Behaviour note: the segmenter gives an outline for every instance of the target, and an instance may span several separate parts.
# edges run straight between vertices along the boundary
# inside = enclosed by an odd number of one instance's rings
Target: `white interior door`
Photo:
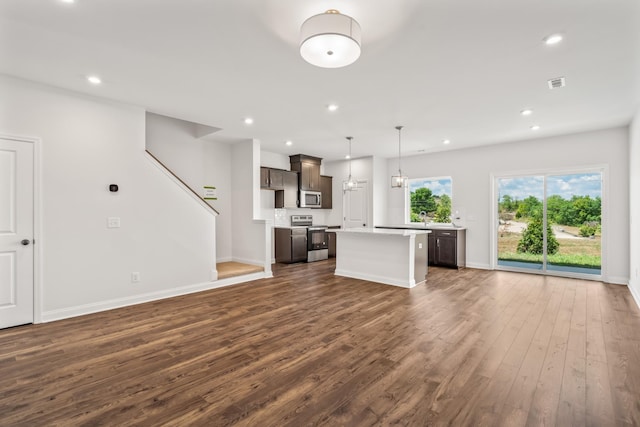
[[[358,181],[358,189],[353,191],[344,191],[343,204],[344,216],[343,214],[344,228],[350,228],[365,227],[369,226],[368,221],[368,188],[367,181]]]
[[[34,222],[34,180],[33,143],[0,138],[0,328],[4,328],[33,322],[34,312],[33,308],[34,256],[33,246]]]

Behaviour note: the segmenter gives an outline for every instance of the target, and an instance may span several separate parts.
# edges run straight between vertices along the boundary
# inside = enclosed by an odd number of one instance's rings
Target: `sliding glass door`
[[[590,171],[581,173],[551,174],[499,177],[495,181],[496,191],[498,195],[497,208],[497,264],[499,268],[519,271],[534,270],[556,274],[576,276],[601,274],[601,265],[602,171]]]

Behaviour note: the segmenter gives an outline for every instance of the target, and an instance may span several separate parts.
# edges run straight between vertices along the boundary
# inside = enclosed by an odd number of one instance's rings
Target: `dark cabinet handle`
[[[23,239],[21,242],[22,245],[26,246],[30,244],[31,243],[29,239]]]

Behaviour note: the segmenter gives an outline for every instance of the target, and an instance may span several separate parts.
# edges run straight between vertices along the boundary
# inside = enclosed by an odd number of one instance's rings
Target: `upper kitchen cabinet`
[[[285,186],[284,185],[284,176],[288,171],[278,169],[274,169],[265,167],[261,167],[260,171],[261,183],[260,185],[262,189],[283,190]]]
[[[298,173],[291,171],[282,171],[283,190],[275,190],[275,208],[296,208],[298,200]]]
[[[299,184],[300,190],[307,191],[321,191],[321,183],[320,172],[321,158],[320,158],[300,154],[291,156],[290,157],[291,170],[299,173]]]
[[[320,176],[320,186],[322,195],[321,204],[321,209],[332,209],[332,177],[328,176]]]

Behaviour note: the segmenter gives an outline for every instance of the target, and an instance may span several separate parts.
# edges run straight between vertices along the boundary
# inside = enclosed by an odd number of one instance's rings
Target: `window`
[[[450,223],[451,219],[452,193],[452,181],[451,177],[437,177],[435,178],[427,178],[409,179],[408,183],[409,193],[409,217],[407,222],[425,222]]]
[[[602,208],[603,185],[602,170],[586,170],[572,173],[561,172],[535,175],[518,175],[497,177],[494,185],[498,196],[496,211],[499,220],[496,232],[497,267],[505,269],[521,270],[525,269],[567,276],[601,276]]]

